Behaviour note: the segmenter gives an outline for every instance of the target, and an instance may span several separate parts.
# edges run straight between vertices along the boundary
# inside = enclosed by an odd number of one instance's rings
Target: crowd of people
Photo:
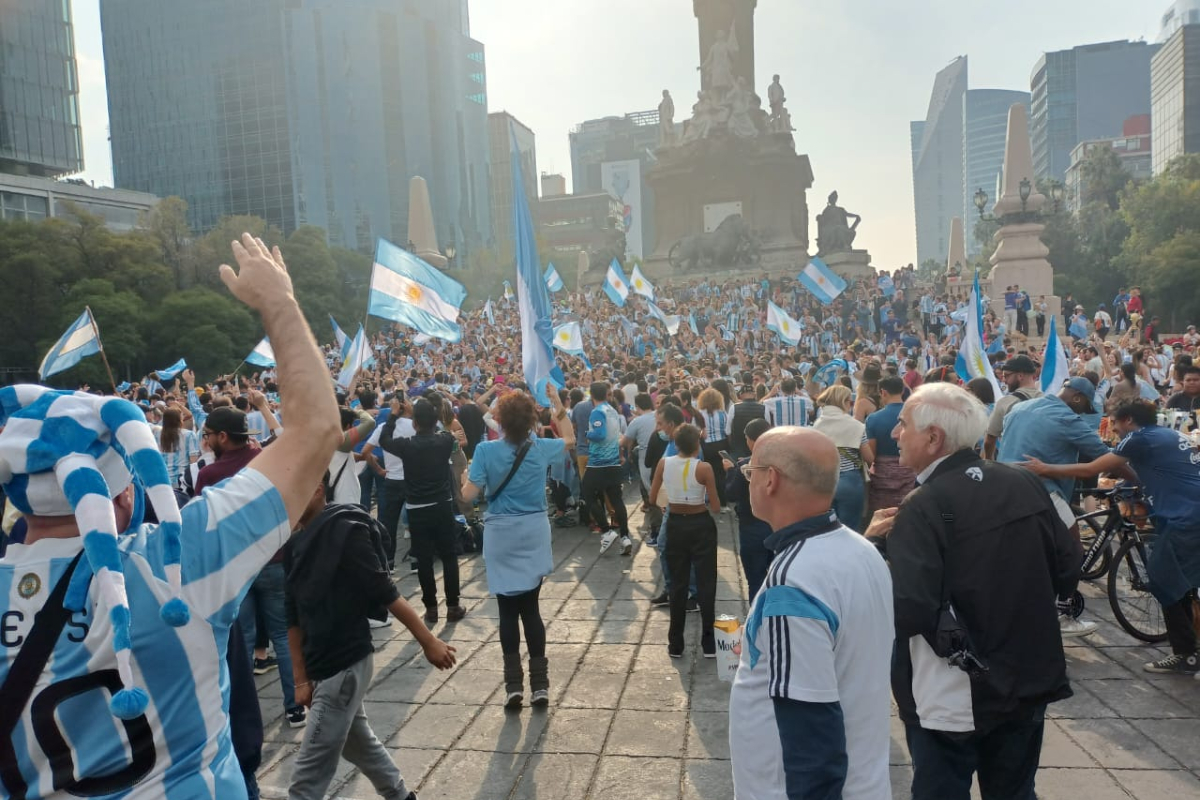
[[[1042,391],[1039,337],[1049,316],[1046,300],[1007,286],[1001,314],[986,313],[985,338],[998,382],[956,374],[970,287],[952,278],[921,284],[911,267],[853,285],[827,306],[794,281],[696,279],[659,286],[653,306],[636,296],[619,309],[597,290],[555,294],[555,322],[579,322],[588,358],[560,355],[566,384],[538,401],[524,383],[518,306],[491,302],[464,315],[460,342],[418,341],[411,330],[386,325],[371,336],[371,361],[347,380],[341,343],[318,346],[294,300],[281,254],[246,236],[220,275],[234,295],[261,314],[278,367],[199,382],[190,370],[169,383],[147,380],[123,393],[146,419],[181,520],[162,512],[163,492],[143,479],[148,456],[129,451],[105,396],[21,387],[0,388],[0,476],[5,492],[6,640],[0,663],[4,787],[30,798],[82,791],[105,796],[255,797],[263,727],[252,675],[278,669],[287,723],[306,730],[292,775],[291,798],[322,798],[342,756],[360,768],[384,798],[416,798],[367,720],[364,703],[373,673],[371,628],[401,622],[440,670],[455,665],[455,647],[430,632],[445,614],[447,640],[468,611],[462,604],[457,551],[482,546],[488,590],[497,598],[506,708],[550,704],[551,660],[538,594],[552,567],[553,528],[584,526],[604,557],[630,557],[639,543],[630,501],[641,510],[643,543],[657,548],[662,581],[651,602],[669,613],[666,656],[684,656],[687,613],[699,612],[699,654],[713,659],[719,523],[735,523],[750,610],[730,704],[731,763],[738,797],[890,797],[888,716],[895,697],[914,764],[914,798],[967,798],[975,773],[985,797],[1032,798],[1046,706],[1071,694],[1062,642],[1097,627],[1069,610],[1083,561],[1074,509],[1076,481],[1107,473],[1141,485],[1158,527],[1150,565],[1153,593],[1162,606],[1173,653],[1144,665],[1147,672],[1200,675],[1192,612],[1200,571],[1200,461],[1190,439],[1200,387],[1195,328],[1168,344],[1135,287],[1087,320],[1068,296],[1061,310],[1071,341],[1070,379]],[[112,693],[112,723],[88,704],[62,705],[72,680]],[[112,503],[89,500],[63,466],[90,459],[104,479],[86,485]],[[768,300],[803,325],[794,345],[767,326]],[[393,575],[417,573],[423,613],[399,596]],[[120,590],[89,588],[88,577],[124,572]],[[48,753],[47,723],[79,737]],[[174,575],[191,617],[165,601]],[[38,721],[38,705],[59,709],[61,723]],[[662,311],[681,316],[674,334],[661,322]],[[99,546],[110,529],[116,550]]]

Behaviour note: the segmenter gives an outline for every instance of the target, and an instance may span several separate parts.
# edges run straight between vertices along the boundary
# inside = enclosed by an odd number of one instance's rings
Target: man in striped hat
[[[0,602],[5,624],[0,651],[0,784],[11,797],[246,798],[246,784],[232,749],[226,713],[226,648],[240,600],[254,576],[288,538],[338,441],[338,415],[326,369],[296,301],[281,255],[246,234],[232,246],[239,270],[223,265],[220,276],[233,295],[259,312],[276,349],[281,393],[296,413],[286,432],[245,469],[179,511],[163,463],[141,410],[125,400],[25,386],[0,388],[0,484],[28,523],[25,543],[10,547],[0,563]],[[161,524],[142,526],[143,496],[148,497]]]

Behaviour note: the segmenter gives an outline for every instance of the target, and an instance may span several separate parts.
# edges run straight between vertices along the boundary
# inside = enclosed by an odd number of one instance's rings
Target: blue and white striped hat
[[[144,489],[160,521],[157,533],[163,537],[164,567],[172,597],[159,611],[163,620],[176,628],[187,624],[190,614],[181,597],[180,549],[181,517],[162,457],[142,411],[127,400],[52,390],[39,385],[19,385],[0,388],[0,481],[14,507],[26,514],[45,516],[75,515],[82,536],[87,565],[98,582],[99,603],[108,613],[114,632],[114,648],[123,689],[115,694],[109,706],[115,715],[126,720],[142,715],[149,701],[146,692],[134,686],[130,662],[130,618],[112,501],[136,479]],[[69,593],[66,605],[80,611],[83,601]],[[137,496],[133,524],[140,523],[141,496]]]

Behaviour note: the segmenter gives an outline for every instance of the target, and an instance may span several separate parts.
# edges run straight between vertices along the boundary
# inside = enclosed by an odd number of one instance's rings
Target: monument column
[[[705,63],[719,32],[728,33],[733,27],[739,50],[733,60],[735,77],[745,77],[748,85],[752,90],[756,90],[754,63],[754,14],[758,0],[693,0],[694,11],[699,23],[699,64]],[[708,74],[702,71],[701,88],[706,91],[710,88]]]

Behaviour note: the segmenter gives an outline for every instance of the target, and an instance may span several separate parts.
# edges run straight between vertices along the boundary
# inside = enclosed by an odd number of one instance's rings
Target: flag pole
[[[89,321],[95,335],[101,357],[113,389],[114,395],[119,394],[117,390],[117,384],[106,356],[97,326],[89,306],[85,306],[88,315]]]

